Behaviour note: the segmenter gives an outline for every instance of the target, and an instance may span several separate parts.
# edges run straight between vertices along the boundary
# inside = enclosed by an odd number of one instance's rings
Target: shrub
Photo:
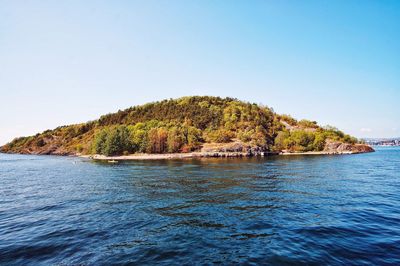
[[[252,139],[255,132],[253,129],[245,129],[247,130],[240,131],[237,133],[237,137],[240,138],[238,139],[244,142],[250,142]]]
[[[319,128],[319,127],[316,121],[312,121],[304,119],[298,122],[298,126],[305,128]]]
[[[324,134],[320,132],[319,132],[315,134],[315,137],[313,143],[313,150],[318,151],[322,151],[324,149],[326,141],[326,138]]]
[[[277,135],[274,142],[274,149],[277,150],[283,150],[287,148],[287,140],[290,136],[289,132],[281,131],[277,133]]]
[[[81,144],[77,144],[75,147],[75,150],[79,153],[81,153],[83,150],[83,148]]]
[[[234,133],[228,130],[222,129],[217,129],[219,130],[214,130],[210,131],[205,134],[205,138],[207,142],[226,143],[231,141],[234,136]]]
[[[280,117],[279,118],[289,124],[289,125],[293,126],[297,125],[298,122],[296,122],[298,121],[289,115],[283,114],[278,116]]]
[[[38,147],[42,147],[46,145],[45,141],[41,138],[38,138],[35,143],[36,146]]]

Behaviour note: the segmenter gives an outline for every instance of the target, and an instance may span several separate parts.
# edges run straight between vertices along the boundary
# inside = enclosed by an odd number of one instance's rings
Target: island
[[[331,126],[321,127],[316,121],[304,120],[297,120],[290,116],[275,113],[273,109],[263,105],[241,101],[234,98],[226,98],[207,96],[192,96],[175,99],[169,99],[132,107],[118,112],[104,115],[94,121],[90,121],[86,123],[62,126],[28,137],[20,137],[1,147],[0,152],[25,154],[82,156],[100,160],[116,160],[161,159],[205,157],[240,157],[278,155],[350,154],[372,152],[374,149],[351,136]]]

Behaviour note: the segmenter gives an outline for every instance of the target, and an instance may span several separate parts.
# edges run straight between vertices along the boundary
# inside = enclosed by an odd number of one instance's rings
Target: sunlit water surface
[[[346,156],[322,156],[276,157],[245,159],[213,159],[195,160],[141,161],[112,165],[76,158],[45,156],[0,155],[0,265],[77,265],[142,264],[202,264],[268,264],[273,265],[298,264],[321,265],[400,264],[400,148],[380,148],[375,153]]]

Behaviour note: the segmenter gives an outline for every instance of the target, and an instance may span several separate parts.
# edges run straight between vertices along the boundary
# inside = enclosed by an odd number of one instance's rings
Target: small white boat
[[[108,160],[108,163],[118,163],[118,161],[114,160]]]

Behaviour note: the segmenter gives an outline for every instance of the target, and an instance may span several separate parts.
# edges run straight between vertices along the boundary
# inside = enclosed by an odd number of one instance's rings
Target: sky
[[[38,1],[0,0],[0,146],[16,137],[30,135],[60,126],[93,120],[104,114],[147,102],[192,95],[227,96],[270,106],[278,113],[291,114],[294,118],[316,120],[322,125],[332,125],[357,137],[399,137],[400,131],[400,1],[394,0],[369,1],[321,0],[261,1],[153,0],[139,1]]]

